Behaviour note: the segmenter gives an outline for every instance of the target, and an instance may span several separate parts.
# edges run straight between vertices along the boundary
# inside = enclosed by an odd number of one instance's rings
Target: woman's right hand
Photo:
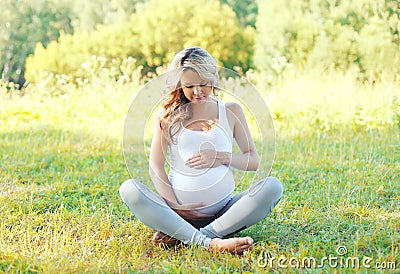
[[[181,205],[179,204],[168,202],[168,205],[179,215],[184,219],[187,220],[205,220],[214,217],[214,216],[215,215],[202,213],[196,210],[198,208],[204,206],[204,203],[193,203]]]

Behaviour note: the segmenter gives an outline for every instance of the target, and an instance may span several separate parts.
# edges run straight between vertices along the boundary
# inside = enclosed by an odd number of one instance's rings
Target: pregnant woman
[[[206,50],[198,47],[187,48],[176,54],[170,66],[174,81],[167,80],[168,94],[160,111],[156,114],[149,164],[150,176],[158,192],[154,193],[139,181],[134,179],[127,180],[120,186],[120,194],[124,202],[133,214],[143,223],[157,231],[152,241],[172,246],[179,243],[199,245],[214,250],[226,251],[240,254],[252,247],[253,241],[252,237],[224,238],[226,236],[244,229],[258,222],[271,212],[282,196],[283,187],[277,178],[271,177],[258,181],[249,189],[233,197],[235,184],[231,168],[243,170],[258,170],[259,158],[243,112],[239,104],[229,102],[225,103],[215,98],[218,82],[217,63]],[[231,153],[234,140],[242,151],[238,154]],[[170,167],[168,174],[164,167],[167,157],[167,151],[169,151]]]

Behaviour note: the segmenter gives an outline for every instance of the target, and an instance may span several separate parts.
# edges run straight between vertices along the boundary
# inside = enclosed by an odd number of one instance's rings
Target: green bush
[[[86,78],[90,76],[81,65],[92,55],[105,57],[109,62],[105,65],[108,67],[112,66],[111,62],[122,62],[123,59],[129,56],[138,56],[138,50],[137,37],[131,24],[125,23],[125,24],[105,26],[99,26],[97,30],[90,33],[91,34],[77,31],[73,35],[61,33],[59,40],[51,41],[45,49],[41,43],[37,44],[34,54],[28,57],[26,61],[26,71],[25,76],[28,81],[37,83],[45,74],[51,73],[58,74],[67,74],[75,78]]]
[[[130,56],[135,58],[137,66],[145,66],[143,72],[154,71],[158,67],[168,63],[176,52],[186,47],[196,45],[206,48],[222,65],[231,68],[239,66],[246,70],[251,66],[254,38],[254,29],[250,27],[244,28],[239,24],[235,14],[229,6],[220,4],[217,0],[192,1],[170,0],[172,1],[152,0],[137,7],[137,13],[132,15],[130,22],[109,26],[99,26],[96,31],[89,33],[77,32],[72,35],[62,34],[57,41],[53,41],[45,48],[39,43],[36,47],[34,54],[27,59],[26,68],[26,78],[32,82],[39,82],[42,73],[67,74],[75,78],[87,78],[87,73],[80,65],[85,62],[87,57],[92,55],[105,57],[108,63],[104,67],[113,67],[112,62],[120,63],[125,58]]]
[[[194,1],[188,0],[183,1],[179,0],[166,1],[160,0],[154,0],[148,2],[140,12],[137,20],[140,31],[139,40],[141,44],[141,49],[146,60],[148,66],[152,67],[161,65],[170,61],[175,53],[185,47],[196,45],[200,46],[208,50],[223,66],[231,68],[236,65],[248,69],[251,64],[251,57],[253,50],[253,29],[249,27],[244,30],[239,24],[235,14],[229,6],[220,4],[219,1],[213,0]]]
[[[276,72],[273,66],[277,60],[285,59],[288,64],[292,64],[298,69],[333,69],[344,72],[355,68],[362,80],[366,79],[372,82],[380,80],[396,81],[400,72],[400,56],[399,37],[400,15],[396,1],[373,0],[347,1],[328,1],[324,0],[306,1],[296,1],[284,0],[282,1],[261,1],[258,14],[255,53],[255,65],[260,70],[278,76],[284,72],[285,66]]]
[[[32,1],[6,0],[8,1],[0,0],[1,13],[0,20],[0,76],[7,82],[16,82],[22,87],[25,81],[24,77],[25,67],[25,58],[34,52],[35,44],[40,41],[45,46],[52,40],[57,38],[61,31],[68,32],[72,32],[71,17],[70,18],[71,9],[67,2],[52,0],[35,1],[33,4]]]

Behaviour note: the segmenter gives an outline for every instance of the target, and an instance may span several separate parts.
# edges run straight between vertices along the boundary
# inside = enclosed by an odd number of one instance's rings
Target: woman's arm
[[[233,135],[242,153],[243,154],[233,154],[229,156],[229,153],[225,153],[225,158],[228,158],[227,163],[231,166],[238,169],[243,170],[257,170],[259,166],[259,157],[245,117],[242,109],[239,104],[235,103],[227,103],[227,115],[231,116],[234,120]]]
[[[169,203],[178,204],[178,202],[173,191],[167,175],[165,171],[164,166],[166,158],[167,148],[168,144],[162,133],[160,126],[160,113],[158,113],[155,118],[154,128],[152,141],[150,150],[149,169],[150,176],[159,194]]]

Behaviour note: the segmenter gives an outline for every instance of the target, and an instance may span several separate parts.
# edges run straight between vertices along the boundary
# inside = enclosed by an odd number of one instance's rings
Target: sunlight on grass
[[[346,75],[335,79],[328,75],[312,82],[309,74],[292,81],[286,81],[271,89],[259,89],[271,108],[277,131],[277,151],[272,173],[283,182],[285,189],[283,198],[271,215],[261,222],[239,234],[252,236],[256,241],[255,247],[244,256],[211,253],[201,247],[188,246],[180,248],[164,249],[151,243],[152,231],[134,218],[119,198],[118,187],[128,176],[122,153],[122,133],[126,114],[134,94],[140,88],[129,86],[116,90],[109,88],[94,90],[87,88],[57,96],[28,94],[21,98],[2,97],[0,103],[0,153],[0,205],[2,216],[0,227],[0,272],[126,272],[141,271],[194,273],[207,272],[260,272],[268,270],[259,265],[258,259],[266,249],[275,255],[320,258],[335,254],[338,245],[346,246],[350,256],[370,256],[376,261],[395,261],[399,266],[400,195],[400,166],[399,119],[400,109],[395,88],[389,85],[359,86],[352,83]],[[143,174],[148,169],[138,166],[134,171],[134,176]],[[146,162],[145,154],[139,161]],[[321,271],[330,271],[327,265]]]

